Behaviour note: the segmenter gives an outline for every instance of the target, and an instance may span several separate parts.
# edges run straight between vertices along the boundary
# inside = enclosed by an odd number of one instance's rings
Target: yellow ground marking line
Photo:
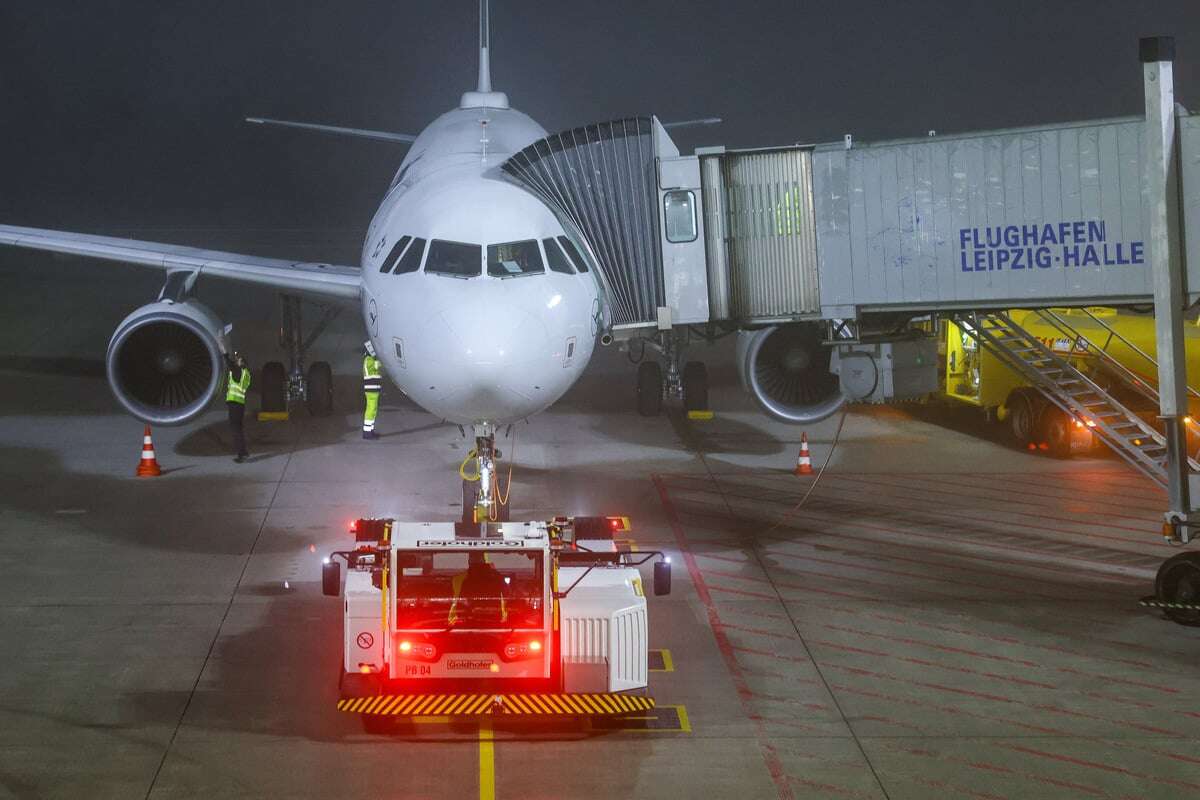
[[[657,651],[661,654],[663,664],[662,668],[657,668],[649,669],[650,672],[674,672],[675,670],[671,653],[668,649],[661,649]]]
[[[495,767],[493,733],[491,721],[488,717],[482,717],[479,726],[479,800],[495,800]]]
[[[285,411],[283,412],[263,412],[261,411],[257,413],[257,421],[285,421],[289,419],[289,413]]]

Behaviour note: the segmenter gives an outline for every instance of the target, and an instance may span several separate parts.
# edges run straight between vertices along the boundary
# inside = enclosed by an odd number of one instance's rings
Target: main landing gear
[[[337,306],[314,303],[319,313],[317,322],[305,337],[303,329],[302,310],[303,301],[298,296],[281,294],[282,323],[279,333],[279,346],[288,351],[290,368],[285,370],[283,363],[276,361],[267,362],[262,368],[260,386],[263,413],[286,413],[290,401],[303,400],[312,416],[327,416],[332,412],[333,400],[332,370],[328,362],[316,361],[305,370],[306,355],[318,338],[341,311]]]
[[[462,519],[463,523],[507,522],[510,518],[511,469],[506,486],[500,487],[498,463],[502,454],[495,446],[495,426],[490,423],[473,425],[476,445],[459,468],[462,481]],[[469,465],[474,460],[476,468],[473,473],[469,471]]]
[[[688,415],[709,415],[708,376],[706,365],[699,361],[684,361],[685,344],[674,332],[660,332],[657,339],[640,339],[642,354],[638,367],[636,389],[636,404],[638,413],[642,416],[658,416],[662,411],[666,399],[670,398],[681,402]],[[658,361],[646,360],[646,348],[658,351],[666,365],[666,373]]]

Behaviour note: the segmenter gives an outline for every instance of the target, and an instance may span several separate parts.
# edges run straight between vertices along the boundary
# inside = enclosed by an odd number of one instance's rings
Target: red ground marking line
[[[1168,778],[1162,778],[1134,771],[1127,768],[1092,761],[1062,754],[1039,750],[1022,745],[1006,743],[1001,743],[997,746],[1017,752],[1112,773],[1120,774],[1139,779],[1183,788],[1200,790],[1200,783],[1195,783]]]
[[[793,641],[799,641],[794,632],[790,633],[780,633],[756,628],[752,628],[726,623],[721,623],[725,629],[731,630]]]
[[[725,577],[773,586],[776,584],[767,577],[760,577],[715,569],[703,568],[703,571],[707,574]],[[706,557],[702,554],[696,554],[696,558],[700,559]],[[754,565],[755,572],[759,571],[756,565]]]
[[[1155,709],[1160,707],[1153,703],[1138,701],[1098,692],[1090,692],[1087,691],[1079,693],[1084,696],[1106,702],[1122,704],[1144,709]]]
[[[824,666],[870,677],[883,679],[901,683],[906,683],[956,694],[961,694],[1065,716],[1088,719],[1180,738],[1186,738],[1184,734],[1123,720],[1118,721],[1095,715],[1072,711],[1051,705],[1029,703],[1009,697],[994,695],[927,682],[914,680],[846,665],[822,662]]]
[[[771,702],[802,706],[814,711],[827,712],[831,710],[829,706],[824,704],[807,701],[800,699],[768,694],[756,691],[751,691],[752,696],[756,699]]]
[[[1060,501],[1077,501],[1096,506],[1108,506],[1123,512],[1139,512],[1152,517],[1162,510],[1149,506],[1140,506],[1113,500],[1110,493],[1093,491],[1091,486],[1082,489],[1075,485],[1058,489],[1048,485],[1045,481],[1028,481],[1015,476],[1008,476],[1005,481],[1018,485],[1018,490],[1021,495],[1039,497]],[[971,487],[972,494],[983,491],[1004,491],[988,485],[973,483]],[[897,480],[893,485],[899,487],[909,485],[897,481],[912,478],[918,480],[923,476],[905,473],[894,476]],[[1113,516],[1144,521],[1143,517],[1131,515],[1127,513],[1117,513]],[[1051,504],[1029,504],[1033,507],[1052,507]],[[1049,489],[1049,492],[1040,492],[1036,489]]]
[[[885,724],[909,729],[922,734],[922,729],[918,726],[912,724],[889,718],[875,715],[866,715],[857,717],[857,720],[879,722]]]
[[[706,582],[690,550],[686,537],[665,487],[657,476],[652,476],[662,505],[678,547],[683,558],[697,596],[705,607],[714,639],[746,714],[753,713],[749,702],[750,690],[729,640],[723,631],[719,614],[710,593]],[[765,765],[781,799],[790,800],[794,796],[782,763],[776,750],[767,740],[761,723],[756,723],[759,745]]]
[[[914,592],[931,597],[946,600],[973,601],[987,598],[941,592],[919,587],[907,586],[906,588]],[[787,571],[794,575],[809,575],[837,582],[843,582],[847,580],[846,576],[813,569],[805,569],[795,568]],[[894,591],[896,585],[859,578],[854,578],[855,585],[871,586]],[[803,590],[811,590],[815,587],[787,583],[777,580],[757,579],[776,587]],[[708,570],[713,574],[723,574],[732,577],[733,573],[724,573],[714,570]],[[845,595],[851,597],[855,595]]]
[[[1007,800],[1007,798],[986,792],[982,792],[948,783],[938,780],[914,776],[909,779],[917,783],[945,792],[950,792],[953,797],[970,797],[979,800]]]
[[[923,581],[976,588],[982,591],[993,592],[998,590],[1012,595],[1037,597],[1048,600],[1062,599],[1061,596],[1051,595],[1025,590],[983,586],[978,583],[937,576],[887,569],[869,564],[856,564],[813,556],[785,554],[774,551],[762,551],[763,555],[825,564],[881,574],[888,574]],[[913,559],[906,559],[880,554],[878,558],[891,561],[903,560],[916,561]],[[933,566],[940,566],[937,562],[927,562],[915,561]],[[987,574],[981,571],[968,569],[964,571]],[[1007,576],[1001,576],[1007,579],[1012,580]],[[942,562],[941,566],[948,566]]]
[[[850,539],[879,545],[879,539],[853,533],[854,528],[877,532],[890,536],[897,536],[929,540],[944,545],[948,542],[965,542],[974,547],[1012,552],[1035,556],[1039,554],[1030,549],[1000,542],[962,539],[955,528],[948,523],[934,522],[931,527],[945,531],[947,536],[930,535],[914,529],[898,529],[856,520],[851,528],[830,532],[799,528],[785,522],[781,524],[781,528],[814,537],[836,540]],[[1035,561],[1016,560],[1012,562],[1028,569],[1039,569],[1068,575],[1078,580],[1079,568],[1040,564]],[[835,524],[845,524],[845,517],[838,514],[836,510],[824,512],[810,507],[805,509],[805,518],[814,522],[831,522]],[[889,546],[923,550],[960,558],[983,560],[982,556],[962,554],[950,549],[939,549],[888,540]],[[1095,574],[1104,580],[1115,581],[1142,582],[1136,578],[1097,570]],[[1071,556],[1079,563],[1110,567],[1114,565]],[[761,538],[790,543],[795,541],[782,536],[765,536]],[[742,521],[728,515],[729,521]],[[1141,555],[1130,551],[1121,551],[1136,555]],[[1065,542],[1056,542],[1060,544],[1072,544]]]
[[[946,706],[928,701],[920,701],[907,697],[903,697],[875,691],[831,683],[830,688],[837,691],[864,696],[879,700],[929,709],[954,716],[962,716],[981,720],[991,724],[1001,723],[1043,734],[1063,736],[1071,736],[1069,732],[1045,726],[1007,718],[996,715],[984,714],[967,710],[956,706]]]
[[[1132,749],[1152,754],[1161,757],[1179,761],[1191,764],[1200,764],[1200,758],[1194,757],[1135,744],[1126,740],[1109,740],[1097,739],[1096,741],[1106,744],[1115,744],[1128,749]]]
[[[1128,530],[1138,534],[1143,534],[1154,524],[1153,519],[1120,515],[1108,515],[1125,519],[1134,519],[1142,524],[1136,528],[1095,521],[1087,518],[1058,516],[1051,513],[1019,511],[1012,510],[1007,504],[1012,504],[1012,500],[1003,500],[999,498],[979,497],[976,488],[987,489],[991,487],[971,485],[970,503],[959,503],[955,508],[970,512],[977,505],[977,501],[982,500],[991,505],[978,504],[985,509],[1026,517],[1036,517],[1040,519],[1054,519],[1075,524],[1099,525],[1114,530]],[[830,477],[855,483],[865,483],[869,486],[893,488],[906,493],[922,493],[938,495],[948,495],[956,500],[962,500],[962,494],[958,492],[950,492],[945,489],[899,485],[885,481],[871,480],[866,477],[857,477],[832,473]],[[1039,509],[1049,509],[1049,505],[1021,504]],[[1027,495],[1031,492],[1021,491],[1020,495]],[[887,494],[883,497],[893,498],[893,494]]]
[[[1152,664],[1136,660],[1092,655],[1054,645],[1027,642],[1018,638],[981,633],[976,631],[886,615],[869,611],[853,611],[854,614],[861,614],[894,623],[905,624],[992,641],[1032,648],[1049,650],[1053,652],[1094,660],[1106,661],[1146,668],[1153,668]],[[1102,642],[1106,640],[1096,640]]]
[[[800,657],[788,656],[768,651],[741,646],[732,645],[731,649],[734,653],[739,652],[770,657],[779,660],[808,665],[813,664],[812,660],[807,657]]]
[[[1062,536],[1078,537],[1087,541],[1100,540],[1115,542],[1126,545],[1137,544],[1139,540],[1126,536],[1113,536],[1096,533],[1077,532],[1030,522],[994,520],[988,520],[999,525],[1015,525],[1025,529],[1041,531]],[[927,505],[898,503],[898,498],[888,495],[886,499],[888,507],[922,514],[935,518],[946,518],[958,522],[978,522],[977,518],[967,514],[965,508],[947,511],[939,511]],[[1057,520],[1068,524],[1095,527],[1092,523],[1053,516],[1037,515],[1013,510],[997,509],[987,509],[989,514],[999,514]],[[1129,531],[1149,540],[1151,533],[1156,541],[1161,538],[1161,526],[1140,528],[1108,525],[1103,527]],[[828,492],[849,492],[853,490],[839,490],[836,486],[822,486],[822,490]],[[861,498],[860,493],[853,497]]]
[[[714,585],[709,588],[714,592],[719,592],[733,594],[761,599],[769,600],[777,603],[778,599],[776,596],[725,587]]]
[[[771,717],[766,717],[759,715],[751,715],[754,721],[769,725],[777,725],[791,727],[810,731],[822,734],[827,734],[829,730],[817,726],[805,723],[792,719],[786,719]]]
[[[1030,667],[1037,667],[1042,666],[1036,662],[963,648],[926,642],[908,637],[895,636],[843,626],[823,624],[826,629],[906,644],[982,659],[990,660]]]
[[[1055,690],[1061,690],[1059,686],[1025,679],[977,670],[968,667],[956,666],[914,657],[856,647],[831,642],[809,639],[809,645],[825,646],[833,649],[880,657],[887,659],[893,659],[928,667],[966,674],[979,676],[1020,685]]]
[[[864,595],[857,595],[830,589],[825,589],[780,582],[773,582],[773,587],[785,588],[805,592],[836,596],[845,598],[870,602],[883,602],[884,598],[873,597]],[[756,579],[716,570],[707,570],[708,574],[721,577],[762,582]],[[757,593],[743,591],[738,593],[762,597],[773,600],[777,603],[781,600],[778,595],[764,595]],[[951,598],[955,600],[964,598]]]
[[[712,560],[717,560],[735,564],[748,565],[752,565],[756,566],[749,558],[737,559],[730,557],[704,553],[696,553],[697,557]],[[746,548],[739,548],[739,550],[743,550]]]
[[[1132,686],[1149,689],[1168,694],[1179,694],[1180,690],[1173,687],[1165,687],[1160,685],[1084,671],[1069,667],[1054,667],[1055,671],[1071,674]]]
[[[1040,564],[1026,559],[1006,558],[991,554],[987,556],[975,555],[950,549],[941,549],[916,544],[888,541],[890,547],[929,553],[946,558],[992,564],[1006,564],[1026,569],[1039,570],[1062,574],[1072,574],[1077,573],[1060,566]],[[1024,576],[1002,571],[981,569],[977,567],[965,567],[971,572],[990,573],[1010,579],[1036,583],[1046,580],[1033,576]],[[908,558],[889,554],[882,557],[898,560],[911,560],[915,562],[964,569],[963,565],[952,562],[942,562],[919,558]],[[1108,582],[1128,585],[1144,583],[1139,579],[1117,574],[1096,573]],[[844,538],[849,538],[853,541],[878,541],[856,536],[843,537],[838,534],[823,534],[829,538],[838,538],[838,548],[845,548]],[[793,545],[799,544],[793,539],[768,535],[761,538]],[[876,526],[870,528],[898,535],[906,535],[908,533]],[[848,552],[874,554],[871,550],[850,550]]]
[[[859,798],[865,800],[878,800],[879,795],[867,795],[855,790],[826,783],[789,776],[787,780],[798,785],[814,789],[844,797]]]
[[[1108,793],[1096,788],[1072,782],[1026,772],[1022,772],[1005,766],[981,761],[975,761],[945,754],[919,750],[905,749],[900,751],[914,755],[932,757],[937,759],[961,764],[979,770],[1008,775],[1082,792],[1096,797],[1112,797]]]
[[[1166,496],[1166,491],[1157,485],[1130,475],[1092,471],[1072,471],[1070,475],[1085,477],[1091,476],[1102,478],[1107,482],[1089,487],[1093,494],[1101,492],[1108,497],[1120,497],[1140,501],[1145,500],[1148,492]],[[1056,472],[1039,473],[1045,480],[1033,481],[1030,475],[1017,473],[1012,475],[1014,480],[1031,485],[1046,486],[1047,482],[1056,481],[1058,486],[1064,484],[1063,474]],[[1130,494],[1113,490],[1122,489],[1133,490]],[[1126,478],[1133,478],[1132,482]]]

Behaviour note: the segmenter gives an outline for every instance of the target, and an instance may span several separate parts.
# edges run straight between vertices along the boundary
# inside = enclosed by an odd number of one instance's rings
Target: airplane
[[[509,157],[549,134],[535,120],[510,106],[507,95],[491,86],[488,1],[481,0],[478,82],[474,90],[463,93],[458,104],[415,135],[253,117],[247,122],[395,142],[409,147],[368,229],[359,267],[293,261],[81,233],[0,225],[0,244],[152,267],[166,274],[158,299],[133,311],[116,329],[106,352],[107,378],[117,400],[130,415],[153,425],[181,425],[199,416],[219,390],[230,327],[192,295],[198,278],[216,278],[271,287],[295,302],[300,296],[328,304],[359,305],[368,337],[390,380],[427,412],[473,431],[480,476],[477,486],[464,484],[464,516],[469,506],[494,519],[507,517],[497,491],[496,430],[544,410],[562,396],[583,372],[606,325],[604,292],[594,253],[581,233],[555,215],[539,197],[502,175],[499,166]],[[264,391],[277,391],[287,379],[291,396],[305,396],[314,414],[328,413],[332,395],[329,365],[318,361],[304,375],[293,349],[293,374],[285,378],[281,363],[264,381]],[[678,124],[713,124],[711,117]],[[292,331],[293,344],[304,338]]]

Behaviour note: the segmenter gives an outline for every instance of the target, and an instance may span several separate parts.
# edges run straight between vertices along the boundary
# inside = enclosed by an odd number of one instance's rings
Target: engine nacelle
[[[109,343],[106,360],[108,382],[116,398],[129,413],[141,420],[154,425],[177,425],[186,423],[200,414],[218,391],[224,370],[223,357],[225,346],[222,322],[208,308],[193,299],[180,302],[161,300],[140,307],[121,322]]]
[[[831,348],[822,345],[822,328],[818,325],[799,323],[737,333],[737,363],[743,386],[769,415],[781,421],[791,423],[813,423],[832,415],[844,405],[846,399],[840,389],[839,378],[830,372]]]

